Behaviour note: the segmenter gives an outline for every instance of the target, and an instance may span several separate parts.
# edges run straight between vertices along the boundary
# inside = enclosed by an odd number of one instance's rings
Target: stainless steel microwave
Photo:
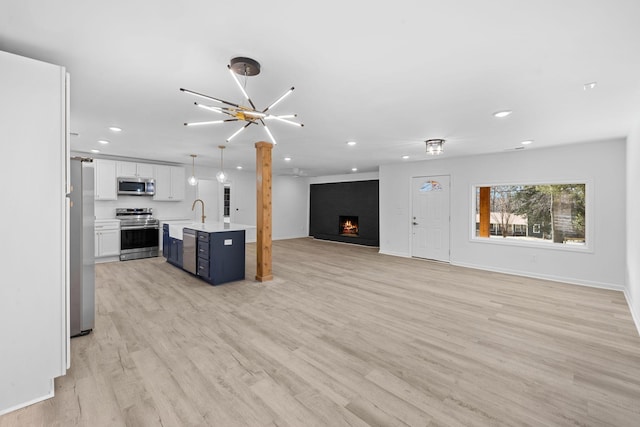
[[[128,195],[151,196],[155,195],[155,180],[148,178],[118,178],[118,195]]]

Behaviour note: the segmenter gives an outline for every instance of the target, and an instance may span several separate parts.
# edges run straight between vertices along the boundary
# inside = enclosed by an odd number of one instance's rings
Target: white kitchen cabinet
[[[157,165],[155,168],[155,183],[156,187],[155,191],[154,200],[159,201],[180,201],[184,199],[185,195],[186,177],[184,167]]]
[[[154,165],[145,163],[125,162],[117,162],[117,177],[128,177],[151,178],[154,176]]]
[[[115,260],[119,259],[120,253],[120,223],[116,220],[95,220],[95,254],[96,262],[101,262]]]
[[[116,162],[111,160],[95,159],[94,161],[95,175],[95,200],[116,200],[117,196]]]

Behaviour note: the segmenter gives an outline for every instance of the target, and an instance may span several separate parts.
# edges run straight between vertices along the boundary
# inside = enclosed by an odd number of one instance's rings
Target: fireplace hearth
[[[359,237],[358,216],[339,216],[339,227],[338,231],[341,236]]]

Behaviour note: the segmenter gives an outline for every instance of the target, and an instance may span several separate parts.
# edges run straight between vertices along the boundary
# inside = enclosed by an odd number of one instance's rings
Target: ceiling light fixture
[[[445,141],[444,139],[430,139],[425,141],[426,143],[426,152],[431,155],[439,155],[443,153],[443,145]]]
[[[352,146],[354,146],[358,143],[355,141],[349,141],[348,140],[347,145]]]
[[[501,110],[503,111],[498,111],[494,113],[493,114],[494,117],[499,118],[503,118],[508,116],[512,114],[512,111],[510,110]]]
[[[109,131],[110,130],[114,132],[121,132],[122,130],[122,129],[118,127],[112,126],[113,127],[109,127]]]
[[[220,167],[220,171],[216,173],[216,178],[219,183],[225,183],[227,180],[227,176],[224,171],[223,164],[223,154],[225,148],[227,148],[223,145],[219,145],[218,147],[221,151],[220,150],[221,156]]]
[[[410,158],[410,156],[408,155],[403,155],[401,158],[404,160],[406,160]]]
[[[284,161],[288,162],[292,160],[291,157],[284,157]]]
[[[352,172],[356,172],[359,170],[355,167],[351,169]]]
[[[94,149],[89,150],[93,153],[98,153],[101,151],[96,149]]]
[[[244,106],[196,92],[182,88],[179,90],[226,106],[213,107],[197,103],[195,105],[211,111],[229,116],[229,119],[203,122],[183,123],[187,126],[214,124],[237,121],[242,121],[247,123],[240,128],[225,141],[229,142],[246,128],[252,124],[261,124],[265,130],[273,144],[278,144],[265,123],[268,120],[274,120],[301,127],[305,125],[301,123],[295,122],[287,119],[296,117],[296,114],[278,115],[273,115],[267,112],[292,93],[295,87],[292,87],[275,101],[261,111],[257,110],[254,104],[246,91],[246,78],[260,74],[260,64],[256,61],[250,58],[242,57],[238,57],[231,59],[228,67],[230,74],[250,106]],[[241,75],[245,78],[244,85],[238,79],[237,75]]]
[[[524,145],[528,145],[533,143],[535,141],[531,140],[524,140],[526,141],[522,141],[521,144]]]
[[[241,170],[244,168],[240,165],[239,165],[237,166],[236,167],[237,170]]]
[[[197,177],[195,175],[195,158],[198,156],[194,154],[189,155],[192,157],[192,174],[188,179],[188,183],[192,186],[193,186],[197,185],[198,181]]]
[[[98,140],[99,143],[105,145],[110,143],[110,141],[106,140]]]

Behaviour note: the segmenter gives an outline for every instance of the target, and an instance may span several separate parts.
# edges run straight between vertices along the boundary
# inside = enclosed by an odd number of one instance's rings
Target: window
[[[473,215],[475,219],[473,238],[478,240],[487,239],[511,243],[519,243],[546,244],[558,247],[587,247],[587,222],[586,183],[570,183],[568,184],[518,185],[474,186],[475,205]]]

